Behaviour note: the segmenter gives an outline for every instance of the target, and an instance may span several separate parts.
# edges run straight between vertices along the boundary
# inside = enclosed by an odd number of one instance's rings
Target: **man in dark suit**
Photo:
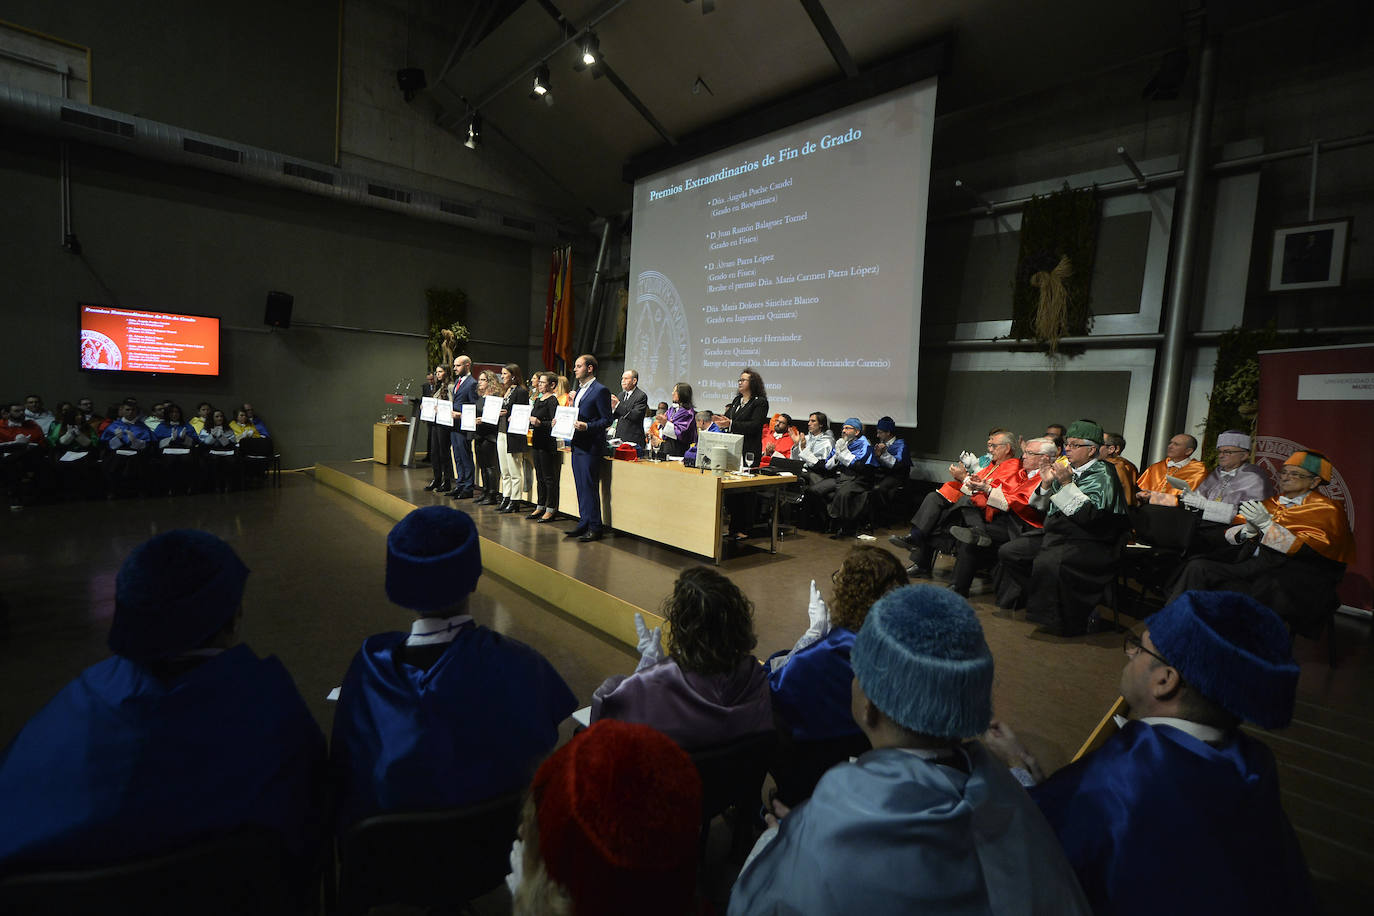
[[[647,394],[638,387],[638,373],[632,369],[627,369],[622,376],[622,390],[619,396],[612,396],[611,403],[616,424],[616,435],[621,441],[635,445],[642,452],[645,448],[645,436],[643,422],[647,414],[648,406]]]
[[[456,471],[456,478],[451,499],[469,499],[473,498],[474,476],[474,467],[471,442],[474,434],[461,430],[461,405],[466,404],[477,404],[478,400],[476,381],[471,372],[472,361],[468,355],[461,355],[455,358],[453,365],[455,376],[452,400],[453,424],[451,431],[451,442]]]
[[[580,515],[578,526],[565,534],[569,537],[578,536],[583,543],[602,539],[602,527],[598,483],[605,447],[605,432],[612,419],[611,396],[609,390],[595,379],[597,363],[593,354],[583,354],[574,363],[574,376],[579,386],[573,402],[578,411],[571,443],[572,467]]]

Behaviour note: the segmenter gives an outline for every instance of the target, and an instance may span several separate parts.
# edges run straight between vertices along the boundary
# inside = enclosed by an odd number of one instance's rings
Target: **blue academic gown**
[[[314,855],[321,835],[325,740],[284,666],[274,657],[259,659],[247,646],[238,644],[167,682],[126,658],[115,656],[93,665],[65,687],[27,723],[0,758],[0,871],[23,867],[96,865],[173,851],[192,839],[254,824],[279,831],[293,855]]]
[[[1280,805],[1278,782],[1272,753],[1262,744],[1239,732],[1221,747],[1213,747],[1173,727],[1131,721],[1103,747],[1066,767],[1031,792],[1057,834],[1096,913],[1144,914],[1158,911],[1161,889],[1167,889],[1167,909],[1174,914],[1264,913],[1313,913],[1315,908],[1307,870],[1292,829]]]
[[[1006,768],[975,741],[963,746],[968,774],[897,748],[874,749],[853,762],[831,768],[821,779],[813,795],[782,820],[777,837],[741,872],[730,897],[729,916],[777,914],[892,916],[921,913],[996,916],[1087,914],[1088,908],[1071,869],[1043,817]]]
[[[151,444],[153,440],[152,433],[145,424],[138,420],[131,423],[121,418],[112,421],[101,435],[100,439],[101,443],[112,449],[134,447],[126,444],[122,441],[116,446],[111,443],[118,434],[127,433],[131,438],[140,440],[146,444]]]
[[[529,646],[481,626],[469,625],[455,637],[441,657],[427,670],[396,662],[394,650],[405,642],[406,634],[395,632],[370,636],[354,659],[343,682],[334,721],[330,755],[338,789],[337,818],[340,828],[379,812],[461,807],[528,786],[536,767],[557,743],[559,723],[577,708],[576,698],[549,662]]]
[[[475,484],[475,471],[471,443],[474,433],[461,430],[461,408],[463,404],[478,404],[477,385],[474,375],[470,373],[454,388],[451,399],[451,407],[453,415],[453,425],[450,431],[450,443],[454,457],[456,473],[454,489],[460,492],[472,490]]]
[[[605,432],[612,418],[609,390],[593,378],[586,386],[577,402],[578,420],[587,424],[586,430],[575,430],[571,442],[571,462],[579,510],[579,523],[576,530],[583,533],[598,533],[602,526],[599,498],[598,480],[605,449]]]
[[[774,708],[797,741],[819,741],[860,734],[851,712],[851,688],[853,677],[850,656],[856,637],[855,632],[837,626],[821,639],[792,656],[787,664],[771,673],[769,678]]]

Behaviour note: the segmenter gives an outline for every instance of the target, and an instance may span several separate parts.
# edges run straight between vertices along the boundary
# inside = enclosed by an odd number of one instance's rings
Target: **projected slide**
[[[219,318],[132,310],[106,306],[81,305],[81,369],[200,375],[217,375],[219,371]]]
[[[735,395],[739,370],[753,366],[765,380],[772,409],[798,416],[820,409],[836,419],[856,415],[869,425],[886,413],[903,425],[914,425],[921,288],[935,86],[932,80],[861,103],[638,181],[635,185],[626,365],[637,370],[650,401],[667,400],[675,382],[690,382],[698,405],[718,410]]]

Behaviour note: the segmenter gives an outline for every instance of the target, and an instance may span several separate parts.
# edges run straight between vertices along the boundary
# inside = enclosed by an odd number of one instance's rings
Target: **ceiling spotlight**
[[[481,118],[479,114],[475,113],[469,119],[467,130],[467,138],[463,145],[472,150],[477,150],[481,143]]]
[[[581,52],[580,59],[583,66],[591,66],[595,64],[599,57],[599,42],[596,36],[593,32],[589,31],[585,35],[581,47]]]
[[[530,94],[530,99],[538,99],[547,95],[550,91],[550,73],[547,64],[542,64],[536,69]]]

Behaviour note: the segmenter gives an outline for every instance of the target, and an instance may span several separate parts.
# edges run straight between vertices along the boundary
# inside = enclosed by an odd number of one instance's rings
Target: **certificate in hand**
[[[1166,480],[1169,485],[1184,492],[1189,492],[1192,488],[1187,482],[1179,478],[1169,475],[1171,476],[1166,476]]]
[[[450,401],[438,399],[434,399],[434,412],[433,421],[439,425],[449,427],[453,426],[452,405]]]
[[[477,426],[476,405],[471,403],[466,403],[461,405],[460,411],[461,415],[460,430],[468,432],[474,432]]]
[[[432,397],[423,397],[421,401],[421,420],[428,422],[435,422],[436,410],[435,405],[436,399]]]
[[[660,432],[662,438],[675,440],[677,439],[677,435],[674,424],[670,421],[665,421]]]
[[[574,427],[577,417],[577,408],[573,406],[559,406],[556,411],[552,433],[553,438],[562,439],[571,439],[574,432]]]
[[[503,404],[503,399],[497,396],[489,395],[484,398],[481,420],[484,424],[496,425],[499,421],[499,417]]]
[[[523,435],[528,432],[532,404],[519,404],[511,406],[507,433],[519,435]]]

